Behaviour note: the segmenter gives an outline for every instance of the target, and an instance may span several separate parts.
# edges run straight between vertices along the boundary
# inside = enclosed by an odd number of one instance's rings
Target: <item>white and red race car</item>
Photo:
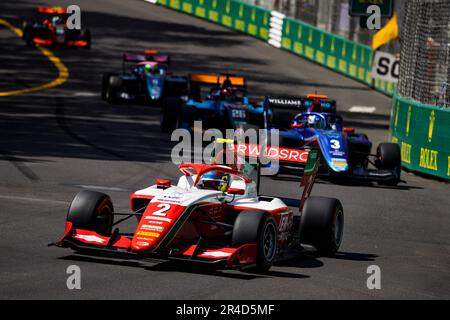
[[[317,152],[310,152],[302,182],[303,190],[298,209],[289,207],[281,198],[258,195],[259,179],[255,182],[236,165],[182,164],[178,167],[183,174],[174,186],[170,180],[157,179],[154,185],[130,194],[132,213],[115,213],[110,197],[102,193],[86,190],[79,192],[72,201],[68,211],[65,232],[62,238],[54,244],[60,247],[70,247],[80,253],[106,255],[135,259],[160,258],[210,264],[223,268],[252,269],[261,272],[267,271],[277,259],[293,251],[299,254],[302,244],[313,245],[321,254],[330,255],[336,253],[342,241],[344,216],[343,207],[338,199],[321,197],[309,197],[314,181],[319,161]],[[131,217],[137,217],[137,227],[132,235],[123,234],[114,226]],[[126,216],[114,223],[114,218],[121,215]],[[281,155],[285,150],[278,150]]]

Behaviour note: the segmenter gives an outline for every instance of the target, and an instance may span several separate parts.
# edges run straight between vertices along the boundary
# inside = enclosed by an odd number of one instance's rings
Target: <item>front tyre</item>
[[[107,84],[106,88],[105,99],[109,104],[115,104],[118,100],[117,93],[120,89],[122,84],[122,81],[120,77],[116,75],[110,75],[108,78]]]
[[[82,190],[73,199],[69,208],[66,220],[73,223],[73,228],[94,231],[99,234],[107,236],[111,234],[113,222],[113,205],[109,196],[99,192],[87,190]]]
[[[337,252],[342,242],[344,223],[344,213],[342,205],[339,199],[322,197],[309,197],[305,202],[300,220],[300,242],[314,246],[321,255],[332,256]]]
[[[238,216],[235,222],[232,235],[232,246],[236,248],[242,245],[250,243],[256,243],[257,247],[256,265],[254,271],[263,273],[268,271],[274,262],[277,252],[277,227],[274,218],[270,216],[265,212],[261,211],[242,211]]]
[[[102,100],[106,100],[106,96],[108,87],[109,77],[112,75],[109,73],[104,73],[102,77],[101,94],[101,98]]]
[[[32,30],[33,30],[26,21],[25,23],[24,21],[23,26],[22,39],[25,41],[27,46],[30,47],[34,47],[35,45],[33,41]]]
[[[396,176],[394,179],[384,181],[377,182],[381,185],[389,185],[394,186],[398,184],[400,180],[401,170],[401,153],[399,145],[395,143],[380,143],[377,148],[376,161],[375,163],[378,169],[385,170],[393,170]]]

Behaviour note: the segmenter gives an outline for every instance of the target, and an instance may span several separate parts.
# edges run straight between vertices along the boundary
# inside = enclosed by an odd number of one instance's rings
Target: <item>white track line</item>
[[[91,185],[77,185],[75,186],[80,187],[84,189],[99,190],[106,191],[110,191],[125,192],[130,190],[122,188],[116,187],[110,187]]]
[[[376,107],[372,106],[359,106],[355,105],[357,106],[353,106],[347,110],[350,112],[361,113],[373,113],[376,111]]]
[[[99,95],[97,94],[99,93],[91,92],[77,92],[73,94],[73,96],[84,97],[91,97]]]
[[[16,196],[4,195],[0,195],[0,199],[13,200],[27,201],[42,202],[51,202],[56,203],[67,204],[68,202],[66,201],[50,199],[35,198]]]

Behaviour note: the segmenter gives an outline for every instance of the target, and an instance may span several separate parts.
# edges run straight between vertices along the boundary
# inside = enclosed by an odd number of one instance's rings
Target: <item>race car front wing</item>
[[[216,247],[205,245],[201,238],[196,244],[187,245],[181,248],[169,248],[159,252],[148,252],[142,253],[131,250],[131,239],[118,233],[117,228],[110,237],[100,235],[93,231],[72,228],[72,222],[66,222],[66,232],[60,241],[48,244],[51,246],[57,246],[63,248],[70,248],[82,254],[130,260],[145,260],[149,261],[162,260],[171,260],[196,263],[226,269],[244,269],[252,267],[256,265],[256,244],[246,244],[237,248],[227,247]]]

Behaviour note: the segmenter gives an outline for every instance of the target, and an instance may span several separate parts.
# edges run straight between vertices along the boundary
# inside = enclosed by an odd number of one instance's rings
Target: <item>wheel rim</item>
[[[112,220],[113,216],[112,215],[111,208],[110,210],[109,206],[105,205],[100,209],[97,217],[99,220],[99,224],[98,231],[106,234],[111,232]]]
[[[343,214],[342,210],[339,210],[335,216],[334,221],[334,233],[335,243],[337,247],[339,247],[341,243],[342,239],[343,229],[343,221],[342,216],[343,218]]]
[[[272,261],[275,255],[276,251],[276,231],[275,227],[273,223],[269,223],[265,225],[265,226],[263,234],[263,252],[265,257],[267,261]]]

